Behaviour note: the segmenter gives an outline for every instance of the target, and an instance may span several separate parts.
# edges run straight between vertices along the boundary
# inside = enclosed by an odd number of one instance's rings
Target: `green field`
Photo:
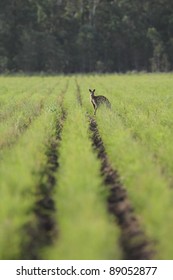
[[[132,74],[120,75],[111,75],[41,76],[18,76],[14,77],[0,76],[0,195],[1,199],[0,210],[0,259],[94,259],[173,259],[172,235],[173,231],[173,129],[173,74]],[[89,88],[96,88],[96,94],[106,96],[112,104],[111,110],[103,106],[98,109],[96,116],[92,115],[94,111],[89,99]]]

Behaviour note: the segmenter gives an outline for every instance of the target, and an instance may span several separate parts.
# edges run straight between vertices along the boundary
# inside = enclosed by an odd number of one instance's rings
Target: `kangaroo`
[[[111,108],[111,104],[108,99],[104,96],[101,95],[97,96],[93,95],[95,94],[95,89],[93,90],[89,89],[90,93],[90,100],[94,108],[94,115],[96,115],[96,112],[98,108],[101,104],[107,104],[105,105],[109,108]]]

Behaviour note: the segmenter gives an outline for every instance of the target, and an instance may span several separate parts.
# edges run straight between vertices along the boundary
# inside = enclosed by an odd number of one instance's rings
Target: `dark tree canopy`
[[[133,70],[140,71],[169,71],[173,69],[173,0],[76,0],[72,1],[68,0],[0,0],[0,72],[10,71],[13,72],[21,71],[26,72],[38,72],[42,71],[59,73],[96,72],[124,72]]]

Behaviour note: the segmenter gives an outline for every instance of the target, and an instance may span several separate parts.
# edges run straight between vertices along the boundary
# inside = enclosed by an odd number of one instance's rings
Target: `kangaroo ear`
[[[91,91],[93,90],[89,89],[90,92],[93,92]]]
[[[95,89],[93,89],[93,92],[95,92]]]

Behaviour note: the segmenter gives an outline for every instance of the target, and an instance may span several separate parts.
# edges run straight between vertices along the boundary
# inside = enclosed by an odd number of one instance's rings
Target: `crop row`
[[[112,166],[119,172],[121,180],[125,186],[128,192],[130,198],[144,230],[151,241],[155,244],[156,254],[156,258],[167,259],[171,259],[173,255],[173,248],[170,246],[171,242],[172,223],[171,222],[173,216],[172,199],[172,192],[169,186],[166,176],[161,172],[161,168],[153,159],[151,148],[136,139],[133,134],[134,124],[132,121],[130,126],[125,125],[121,117],[121,110],[127,110],[132,106],[128,99],[136,101],[136,96],[140,91],[145,96],[143,84],[138,84],[138,78],[140,82],[140,76],[132,77],[133,86],[138,85],[138,92],[135,92],[135,87],[128,97],[127,91],[123,98],[128,100],[123,106],[119,107],[117,104],[122,102],[123,91],[124,87],[130,86],[131,79],[127,76],[114,76],[112,77],[95,77],[95,80],[89,78],[85,83],[79,78],[78,82],[81,89],[81,93],[83,97],[83,105],[87,111],[92,113],[92,108],[88,101],[89,97],[86,94],[86,89],[88,85],[95,88],[95,82],[97,86],[96,94],[102,94],[108,97],[112,104],[112,110],[110,111],[105,108],[100,108],[96,117],[99,130]],[[146,128],[145,123],[141,122],[138,129]],[[150,83],[151,76],[142,77]],[[137,120],[139,114],[134,112],[133,118]],[[152,134],[152,129],[147,131]],[[169,140],[169,146],[173,143]],[[169,162],[173,158],[169,156]],[[125,82],[126,78],[130,85]],[[120,84],[119,89],[117,84]],[[166,147],[165,152],[168,152]]]
[[[59,233],[58,238],[55,242],[53,247],[49,247],[45,252],[45,258],[52,259],[104,259],[121,258],[121,254],[118,241],[119,237],[118,227],[114,226],[113,220],[108,214],[106,210],[106,194],[99,174],[100,164],[92,149],[88,131],[88,121],[85,112],[77,102],[76,95],[76,87],[73,79],[70,85],[70,89],[65,97],[64,106],[67,110],[67,116],[63,127],[61,143],[59,151],[59,168],[57,174],[57,187],[54,196],[57,211],[56,214],[56,219],[58,222]]]
[[[21,80],[21,85],[19,85],[18,90],[20,94],[19,95],[16,88],[16,93],[12,91],[6,95],[1,97],[1,104],[4,100],[8,100],[6,106],[3,106],[1,110],[0,135],[1,133],[0,145],[1,151],[10,146],[14,143],[17,139],[30,125],[34,119],[40,115],[44,108],[48,107],[49,98],[56,90],[56,86],[57,80],[50,81],[50,84],[44,83],[46,82],[41,83],[37,80],[32,82],[36,85],[31,87],[30,91],[23,91],[22,89],[25,82],[25,77],[24,80]]]
[[[3,203],[1,203],[0,258],[3,259],[33,258],[60,259],[66,258],[70,259],[92,259],[121,258],[121,254],[118,241],[119,237],[118,227],[115,227],[113,220],[107,213],[105,205],[106,201],[106,196],[99,173],[100,166],[97,157],[93,152],[88,132],[88,121],[82,108],[78,105],[76,97],[76,84],[72,78],[70,88],[66,93],[56,87],[56,89],[54,93],[46,97],[46,105],[37,118],[31,124],[23,134],[20,134],[17,140],[10,149],[3,150],[3,156],[0,163],[0,167],[1,188],[0,193],[3,198]],[[57,123],[64,111],[67,115],[63,125],[62,135],[57,140]],[[52,150],[51,146],[58,141],[62,141],[59,148],[56,144]],[[59,168],[52,169],[52,159]],[[50,192],[47,190],[53,186],[49,181],[53,181],[54,189]],[[50,211],[50,204],[54,205],[52,211]],[[56,96],[55,92],[63,92]],[[10,231],[10,241],[7,236]],[[64,91],[68,89],[65,85]],[[65,93],[65,101],[63,96]],[[49,223],[53,222],[53,226]]]
[[[3,199],[0,214],[1,227],[0,232],[0,259],[34,258],[51,259],[120,259],[124,256],[120,241],[123,232],[118,217],[114,218],[108,211],[107,202],[110,194],[106,185],[106,172],[101,174],[101,170],[111,168],[111,172],[117,172],[120,182],[124,187],[142,231],[151,244],[155,253],[154,257],[161,259],[172,259],[173,253],[171,239],[173,211],[170,185],[172,181],[171,143],[172,139],[171,124],[171,97],[170,92],[171,84],[169,76],[146,75],[122,76],[92,76],[33,78],[27,80],[25,85],[19,82],[25,78],[17,78],[15,93],[20,95],[13,96],[12,88],[15,84],[14,80],[9,80],[9,87],[2,81],[4,92],[2,96],[2,125],[1,132],[3,143],[2,157],[0,163],[0,175],[1,185],[0,194]],[[98,157],[98,151],[94,151],[89,128],[89,115],[94,120],[103,143],[105,156],[109,162],[109,166],[103,167],[103,159]],[[102,94],[108,97],[112,104],[112,111],[101,107],[97,112],[96,118],[93,117],[93,109],[89,101],[89,95],[88,88],[96,88],[96,94]],[[11,132],[19,121],[18,133]],[[6,114],[11,107],[10,115]],[[133,221],[129,220],[132,228]],[[30,85],[32,90],[27,90]],[[8,231],[11,237],[9,241]],[[167,110],[164,108],[168,104]]]
[[[173,127],[172,116],[173,116],[172,109],[172,104],[173,100],[172,95],[172,88],[173,84],[172,79],[172,74],[168,75],[147,75],[127,77],[123,78],[123,77],[116,78],[110,77],[110,83],[105,83],[101,82],[99,85],[103,87],[102,91],[104,91],[108,96],[113,97],[113,109],[121,120],[123,124],[130,132],[134,139],[144,145],[157,165],[159,166],[170,186],[172,186],[173,180],[172,181],[173,163],[172,159],[173,155],[173,149],[172,144],[173,138],[172,125]],[[99,87],[100,91],[101,87]]]
[[[56,120],[58,117],[60,108],[58,105],[59,97],[61,93],[61,88],[56,88],[56,91],[47,98],[45,109],[43,111],[28,128],[18,139],[16,143],[11,148],[4,151],[0,164],[0,178],[1,182],[0,195],[2,199],[1,204],[0,219],[1,223],[0,236],[0,259],[14,259],[27,258],[28,251],[24,252],[24,248],[26,248],[26,244],[29,244],[32,234],[28,235],[27,233],[28,225],[35,225],[36,221],[34,210],[38,197],[38,187],[45,179],[45,168],[48,164],[47,159],[47,154],[50,147],[50,144],[55,136],[56,130]],[[34,105],[32,103],[31,110],[32,111]],[[43,91],[43,99],[45,93]]]

